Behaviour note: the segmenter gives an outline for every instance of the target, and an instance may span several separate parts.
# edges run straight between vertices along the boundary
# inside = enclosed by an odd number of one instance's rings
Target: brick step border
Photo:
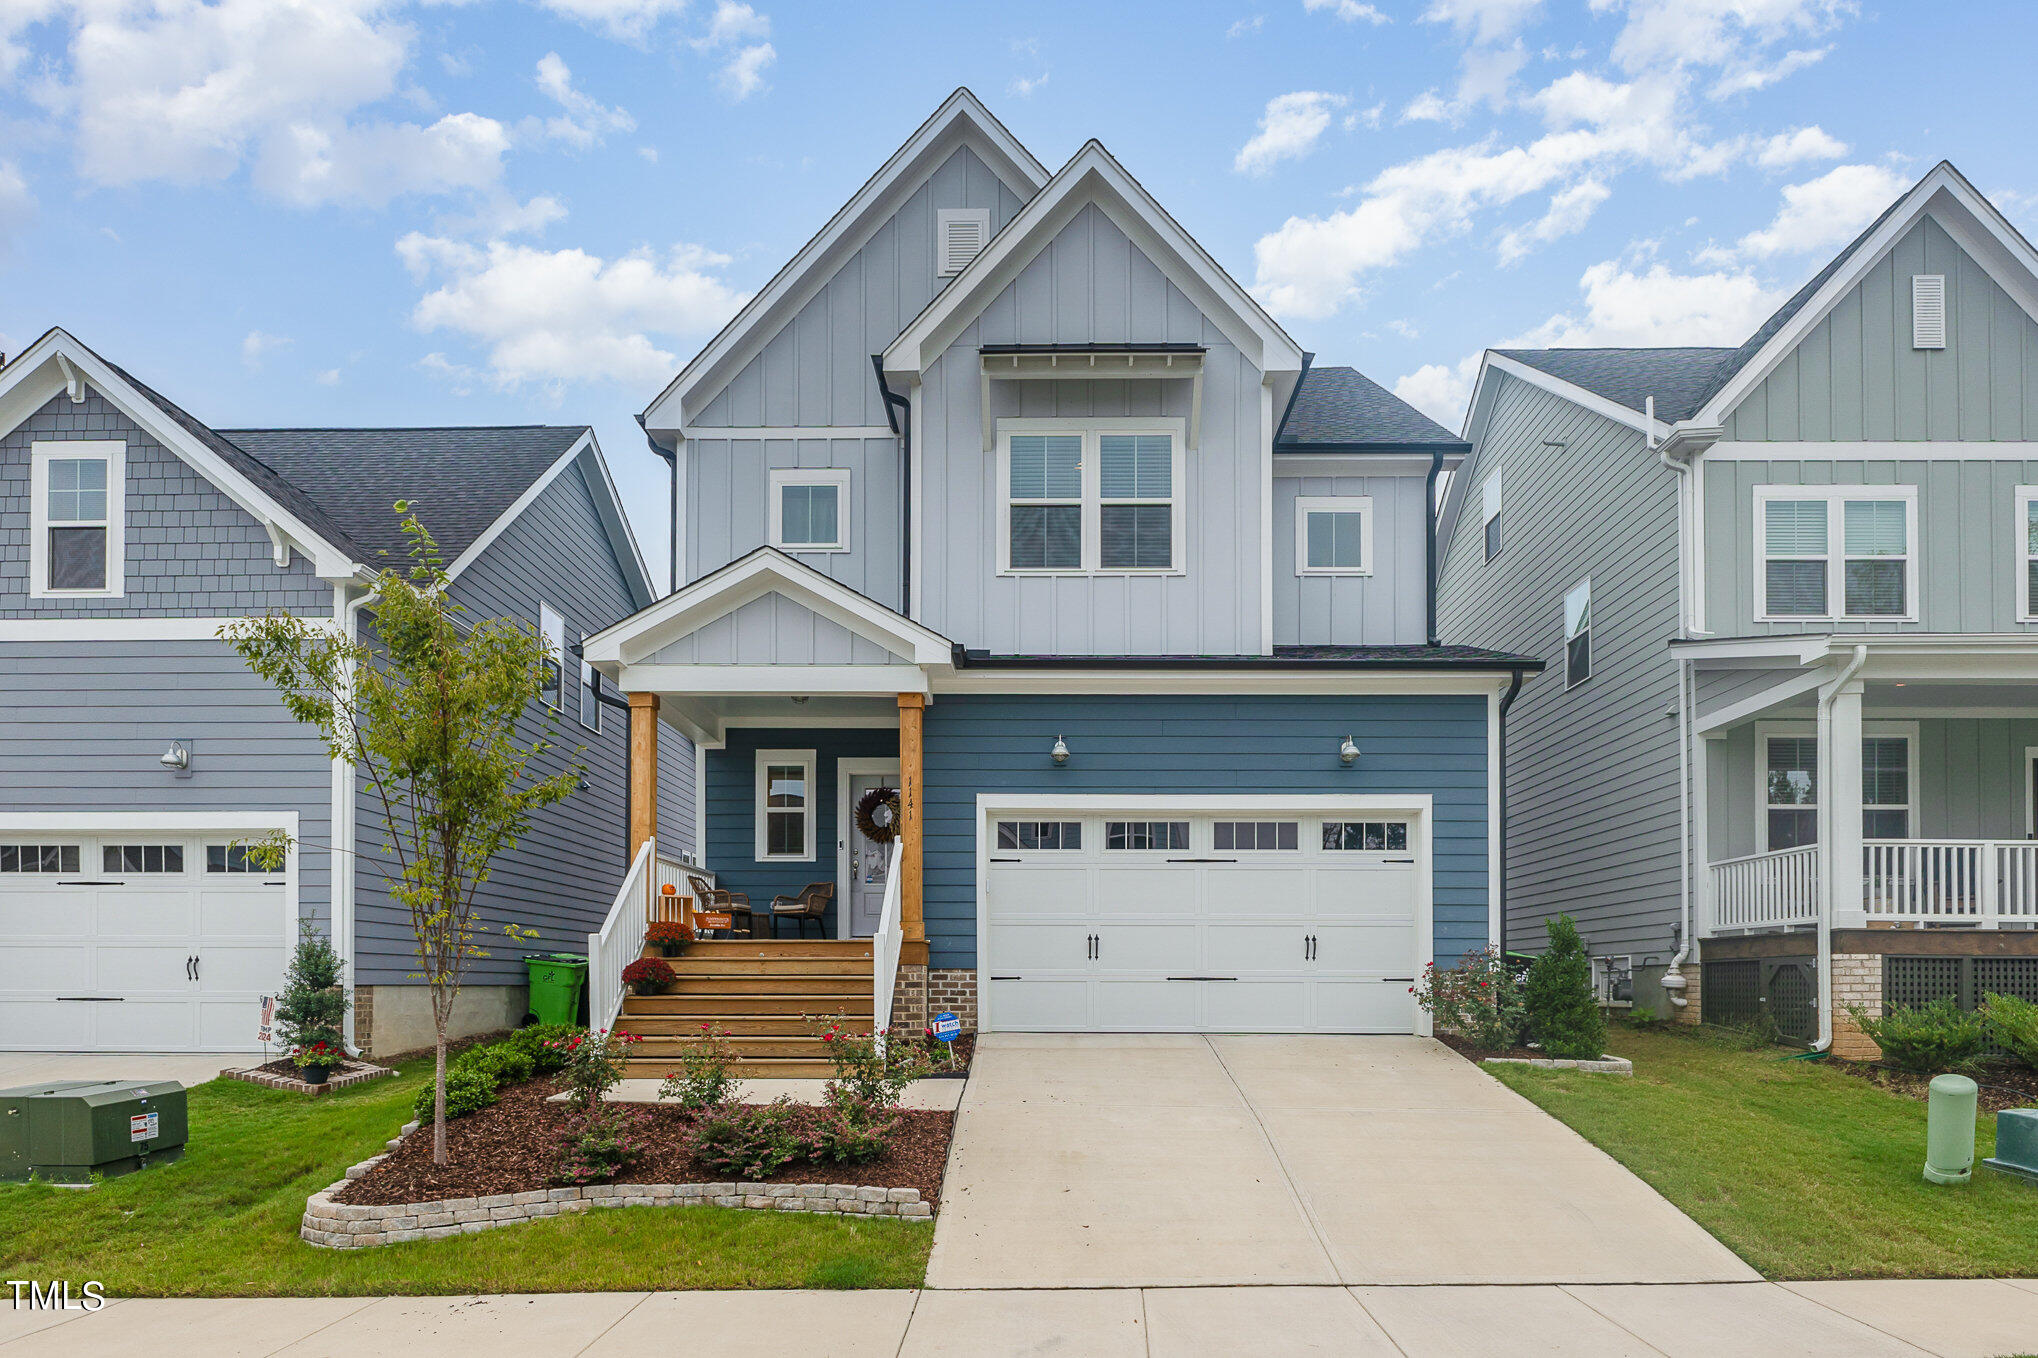
[[[302,1080],[263,1071],[256,1067],[221,1070],[222,1077],[316,1097],[339,1089],[398,1074],[394,1069],[361,1062],[348,1061],[341,1073],[332,1074],[324,1084],[312,1085]]]
[[[360,1249],[408,1241],[441,1239],[554,1216],[582,1213],[600,1207],[684,1207],[715,1206],[752,1210],[929,1220],[934,1212],[917,1189],[845,1185],[720,1183],[589,1185],[417,1203],[369,1206],[336,1203],[331,1196],[367,1173],[386,1156],[375,1156],[347,1169],[346,1178],[309,1197],[299,1237],[313,1246],[336,1249]]]

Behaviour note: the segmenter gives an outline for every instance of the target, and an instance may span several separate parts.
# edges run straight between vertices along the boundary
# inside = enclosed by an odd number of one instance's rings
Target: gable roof
[[[1451,432],[1357,370],[1347,366],[1312,366],[1303,376],[1276,437],[1276,452],[1363,449],[1426,449],[1464,450],[1468,445]]]
[[[1083,207],[1093,203],[1263,372],[1301,374],[1302,350],[1287,333],[1122,166],[1098,140],[1088,141],[896,338],[881,357],[884,373],[903,379],[920,373],[954,338]],[[1289,392],[1283,391],[1277,399],[1284,405]]]
[[[959,146],[970,146],[1021,201],[1033,196],[1048,179],[1046,168],[998,121],[968,87],[958,87],[941,105],[816,233],[683,368],[637,418],[647,432],[675,439],[690,407],[697,409],[739,371],[833,275],[835,266],[855,253],[904,199]]]
[[[1725,347],[1497,349],[1490,352],[1523,364],[1641,414],[1653,396],[1657,420],[1672,422],[1692,417],[1715,386],[1716,374],[1725,360],[1740,351]]]

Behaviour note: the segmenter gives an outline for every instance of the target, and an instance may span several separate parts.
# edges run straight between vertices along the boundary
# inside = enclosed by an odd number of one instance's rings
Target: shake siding
[[[1420,644],[1426,640],[1426,517],[1423,504],[1426,476],[1329,477],[1284,475],[1278,463],[1274,484],[1273,549],[1274,644]],[[1297,575],[1296,503],[1299,497],[1366,496],[1372,498],[1372,574],[1368,576]]]
[[[1467,470],[1466,495],[1440,571],[1439,624],[1442,640],[1544,657],[1550,669],[1527,680],[1509,715],[1509,945],[1538,951],[1546,944],[1545,919],[1571,913],[1595,953],[1668,953],[1679,906],[1676,677],[1666,644],[1678,630],[1675,478],[1644,445],[1642,435],[1512,378],[1503,380],[1488,430]],[[1592,582],[1593,676],[1576,690],[1564,690],[1563,596],[1588,575]],[[1496,467],[1503,471],[1503,551],[1490,565],[1484,559],[1480,487]]]
[[[476,942],[490,954],[471,963],[467,978],[478,984],[517,984],[525,978],[520,956],[526,951],[584,951],[587,932],[600,927],[627,866],[626,819],[627,712],[603,707],[599,734],[578,725],[577,663],[567,656],[567,707],[551,719],[551,738],[560,749],[536,762],[536,776],[548,776],[576,761],[585,765],[584,786],[568,800],[541,812],[519,844],[496,858],[490,880],[480,891],[482,931]],[[569,645],[635,610],[636,605],[605,533],[585,478],[578,466],[566,469],[460,576],[452,592],[473,618],[513,617],[534,625],[542,601],[565,618]],[[385,833],[380,805],[363,778],[358,804],[361,863],[357,880],[357,977],[367,984],[411,983],[418,966],[407,911],[391,899],[374,863],[381,860]],[[668,726],[660,732],[660,835],[679,849],[692,845],[692,746]],[[534,702],[519,725],[519,738],[531,740],[544,732],[547,712]],[[508,942],[501,931],[509,923],[540,931],[530,944]]]

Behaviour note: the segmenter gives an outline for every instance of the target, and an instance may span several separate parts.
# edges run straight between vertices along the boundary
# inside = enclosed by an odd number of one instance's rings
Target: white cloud
[[[1456,430],[1462,427],[1465,409],[1476,377],[1481,355],[1473,354],[1455,365],[1427,364],[1397,379],[1393,387],[1394,394],[1448,429]]]
[[[1516,263],[1539,247],[1583,230],[1598,207],[1611,196],[1611,190],[1596,180],[1586,179],[1566,187],[1553,195],[1543,216],[1535,222],[1504,232],[1498,247],[1498,261],[1504,266]]]
[[[604,106],[573,86],[571,71],[557,53],[553,52],[540,59],[536,68],[536,82],[541,92],[561,106],[562,114],[547,120],[544,125],[547,135],[583,149],[600,144],[608,133],[634,131],[637,125],[633,116],[623,109]]]
[[[625,41],[642,42],[662,19],[680,14],[686,7],[687,0],[538,0],[545,9]]]
[[[679,244],[660,254],[646,248],[607,260],[578,249],[545,250],[495,240],[482,248],[451,239],[411,233],[397,243],[398,254],[416,277],[439,283],[417,303],[411,320],[422,332],[452,331],[486,350],[486,378],[499,388],[594,380],[641,387],[670,378],[678,360],[658,340],[702,338],[714,331],[745,299],[718,276],[728,258]],[[451,383],[473,382],[476,371],[434,353],[424,363]]]
[[[58,12],[58,0],[0,0],[0,82],[10,78],[27,56],[27,48],[14,40],[27,28],[50,18]]]
[[[1008,92],[1016,97],[1023,98],[1029,97],[1049,81],[1051,73],[1044,71],[1037,78],[1015,77],[1008,85]]]
[[[550,226],[569,216],[565,204],[550,195],[536,195],[523,203],[504,193],[492,196],[472,214],[440,218],[438,229],[444,234],[494,239],[515,235],[541,234]]]
[[[1316,91],[1300,91],[1281,95],[1269,101],[1259,120],[1259,132],[1236,153],[1234,171],[1256,175],[1268,174],[1281,161],[1306,156],[1332,121],[1333,112],[1349,102],[1344,96]]]
[[[1305,12],[1331,11],[1339,20],[1349,23],[1362,22],[1377,26],[1390,23],[1391,19],[1374,5],[1357,0],[1303,0]]]
[[[1404,318],[1395,318],[1387,321],[1387,328],[1399,336],[1406,339],[1414,339],[1419,337],[1420,333],[1419,328],[1411,322]]]
[[[656,164],[659,159],[659,152],[656,147],[647,145],[637,147],[637,154],[648,163]]]
[[[1774,135],[1762,141],[1755,151],[1755,163],[1764,168],[1780,168],[1811,160],[1836,159],[1847,154],[1849,147],[1824,131],[1821,127],[1814,125]]]
[[[405,123],[370,123],[327,127],[295,123],[265,141],[253,175],[263,192],[292,205],[306,208],[335,203],[381,206],[397,196],[487,189],[499,180],[510,143],[507,131],[491,118],[459,112],[428,126]]]
[[[689,44],[701,54],[721,54],[724,60],[717,74],[717,84],[727,96],[738,103],[764,88],[764,72],[776,59],[776,50],[768,40],[771,32],[771,20],[741,0],[719,0],[706,30]]]
[[[341,370],[336,368],[319,371],[314,376],[314,380],[318,385],[330,387],[339,385],[341,378]]]
[[[1561,313],[1498,347],[1612,347],[1682,345],[1739,345],[1781,304],[1788,292],[1766,288],[1748,271],[1729,270],[1679,275],[1661,264],[1651,264],[1645,272],[1613,259],[1590,266],[1579,279],[1585,300],[1583,314]]]
[[[1265,14],[1259,14],[1246,18],[1241,18],[1230,25],[1226,32],[1227,39],[1236,39],[1262,30],[1265,22]]]
[[[1718,263],[1740,258],[1762,259],[1828,249],[1846,242],[1909,187],[1910,179],[1893,169],[1880,165],[1852,164],[1839,166],[1816,179],[1782,188],[1783,207],[1769,225],[1742,237],[1732,249],[1710,248],[1699,255],[1702,262]]]
[[[763,73],[776,59],[775,49],[770,42],[744,47],[724,65],[718,75],[718,84],[728,96],[739,103],[764,87]]]
[[[1385,103],[1377,103],[1369,107],[1347,114],[1343,122],[1345,130],[1353,130],[1359,127],[1376,130],[1381,126],[1385,112]]]
[[[268,356],[292,344],[292,338],[265,333],[260,330],[250,330],[241,343],[241,355],[244,365],[253,370],[259,370]]]
[[[36,200],[18,166],[8,160],[0,160],[0,258],[4,258],[9,251],[12,237],[34,217],[37,205]]]
[[[1542,0],[1433,0],[1420,19],[1426,23],[1447,23],[1474,43],[1487,44],[1503,42],[1520,32],[1537,16]]]
[[[1497,110],[1506,108],[1511,101],[1514,78],[1526,64],[1528,57],[1524,46],[1518,39],[1502,47],[1473,46],[1460,57],[1458,85],[1455,92],[1449,100],[1434,91],[1428,91],[1412,100],[1403,112],[1401,121],[1436,121],[1457,124],[1481,104]]]
[[[1752,63],[1737,64],[1721,76],[1708,92],[1711,99],[1720,100],[1739,94],[1757,91],[1779,82],[1791,75],[1822,60],[1833,49],[1829,46],[1815,49],[1792,50],[1768,65]]]
[[[1767,50],[1780,42],[1827,33],[1859,10],[1855,0],[1591,0],[1591,8],[1598,13],[1625,12],[1625,22],[1612,47],[1612,56],[1624,70],[1636,74],[1687,66],[1717,67],[1723,71],[1722,86],[1750,79],[1748,73],[1765,67]],[[1740,87],[1752,89],[1781,78],[1784,73]]]
[[[718,0],[706,33],[691,41],[696,50],[706,51],[756,40],[766,40],[772,35],[769,17],[759,14],[752,6],[739,0]]]

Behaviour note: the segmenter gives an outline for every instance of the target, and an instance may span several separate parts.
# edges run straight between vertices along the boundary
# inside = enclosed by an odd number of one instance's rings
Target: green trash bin
[[[525,956],[529,983],[528,1009],[538,1023],[571,1025],[577,1022],[588,966],[584,958],[567,954],[531,954]]]

